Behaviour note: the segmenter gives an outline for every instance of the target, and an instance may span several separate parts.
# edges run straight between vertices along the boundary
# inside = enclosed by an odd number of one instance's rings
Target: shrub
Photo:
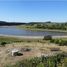
[[[59,41],[60,40],[56,39],[53,41],[57,44],[59,44]]]
[[[63,41],[65,40],[61,41],[62,42],[58,45],[62,46],[67,45],[67,41]]]
[[[9,66],[9,64],[4,66],[5,67],[63,67],[61,66],[58,65],[66,65],[64,67],[67,67],[67,57],[63,57],[64,55],[64,53],[61,53],[54,56],[46,57],[45,56],[37,57],[30,59],[28,59],[20,61],[17,62],[13,65],[10,64]],[[61,62],[64,61],[64,63]]]
[[[50,35],[46,35],[48,36],[44,36],[43,40],[52,40],[52,36]]]
[[[57,39],[53,39],[49,41],[52,43],[59,44],[61,46],[65,46],[63,45],[67,46],[67,40]]]
[[[4,46],[8,43],[4,42],[0,42],[2,43],[0,45],[3,46]]]
[[[54,39],[51,39],[50,42],[53,43],[54,43]]]

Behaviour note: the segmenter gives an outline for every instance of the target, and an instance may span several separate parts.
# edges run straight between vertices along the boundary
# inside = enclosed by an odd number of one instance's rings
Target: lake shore
[[[22,36],[12,35],[8,35],[0,34],[0,36],[9,37],[13,37],[20,38],[25,39],[23,38],[29,39],[27,38],[32,39],[41,39],[45,36]]]
[[[67,30],[63,30],[51,29],[40,29],[32,27],[20,26],[16,26],[16,28],[21,29],[34,31],[44,31],[55,32],[67,32]]]
[[[7,37],[12,37],[24,39],[43,39],[45,37],[43,36],[22,36],[12,35],[8,35],[0,34],[0,36]],[[67,38],[67,36],[52,36],[52,38]]]

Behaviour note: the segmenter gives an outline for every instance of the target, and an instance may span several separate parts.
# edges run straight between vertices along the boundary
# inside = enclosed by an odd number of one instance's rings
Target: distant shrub
[[[55,38],[54,43],[58,44],[60,42],[57,38],[56,40]]]
[[[62,40],[61,43],[58,44],[61,46],[65,46],[63,45],[67,46],[67,41]]]
[[[59,46],[65,46],[63,45],[67,46],[67,40],[57,39],[53,39],[49,41],[52,43],[59,44]]]
[[[4,42],[0,42],[2,43],[0,45],[3,46],[4,46],[8,43]]]
[[[28,40],[27,43],[28,41],[28,43],[32,41]]]
[[[50,35],[46,35],[48,36],[44,36],[43,40],[52,40],[52,36]]]

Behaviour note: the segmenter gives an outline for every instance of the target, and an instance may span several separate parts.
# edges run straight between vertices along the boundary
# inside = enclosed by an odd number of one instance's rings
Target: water
[[[60,36],[64,35],[62,36],[67,35],[67,32],[57,32],[51,31],[53,32],[49,31],[33,31],[21,29],[17,29],[16,27],[0,27],[0,34],[11,35],[24,36],[40,36],[49,35],[56,36]]]

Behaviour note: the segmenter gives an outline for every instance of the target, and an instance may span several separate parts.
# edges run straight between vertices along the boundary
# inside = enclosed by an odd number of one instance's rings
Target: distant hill
[[[0,26],[9,26],[20,25],[26,24],[26,23],[14,22],[12,22],[0,21]]]
[[[42,25],[40,24],[46,25],[50,25],[48,26],[53,25],[67,25],[67,22],[59,22],[61,23],[55,22],[48,21],[44,22],[27,22],[29,23],[21,22],[12,22],[0,21],[0,26],[9,26],[22,25],[31,25],[38,24]]]

